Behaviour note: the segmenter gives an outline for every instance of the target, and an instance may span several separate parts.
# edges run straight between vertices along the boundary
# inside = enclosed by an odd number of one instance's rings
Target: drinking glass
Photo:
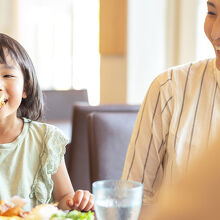
[[[103,180],[92,183],[92,187],[93,193],[95,197],[95,212],[98,220],[137,220],[138,218],[142,202],[143,185],[138,182],[127,180]]]

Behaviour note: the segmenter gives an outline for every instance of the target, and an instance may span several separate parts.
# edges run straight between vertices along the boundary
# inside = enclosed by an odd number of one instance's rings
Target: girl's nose
[[[214,41],[218,39],[220,39],[220,16],[218,16],[215,21],[212,27],[212,29],[211,36]]]

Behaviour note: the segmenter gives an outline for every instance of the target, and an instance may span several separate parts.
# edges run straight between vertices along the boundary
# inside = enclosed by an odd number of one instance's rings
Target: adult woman
[[[215,49],[216,59],[211,59],[203,60],[172,68],[157,77],[151,85],[140,110],[129,147],[126,159],[122,178],[140,181],[144,184],[144,191],[143,204],[152,204],[157,196],[162,183],[171,185],[177,179],[178,179],[182,171],[190,167],[191,160],[199,151],[203,150],[206,143],[218,134],[217,126],[220,120],[220,91],[219,87],[220,83],[220,2],[217,0],[207,0],[208,11],[204,27],[205,33]]]

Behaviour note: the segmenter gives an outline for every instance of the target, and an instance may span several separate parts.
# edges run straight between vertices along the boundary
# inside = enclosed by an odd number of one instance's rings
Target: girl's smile
[[[5,107],[7,100],[4,96],[3,94],[0,98],[0,109],[4,107]]]
[[[26,97],[24,90],[24,79],[23,74],[19,67],[16,63],[12,61],[11,57],[8,54],[6,57],[6,64],[0,64],[0,94],[4,96],[3,102],[5,106],[0,108],[0,120],[6,117],[10,116],[17,117],[17,110],[19,107],[21,103],[22,99]]]

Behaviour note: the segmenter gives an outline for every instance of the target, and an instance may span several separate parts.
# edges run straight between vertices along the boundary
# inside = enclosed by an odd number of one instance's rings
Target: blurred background
[[[0,0],[0,32],[6,33],[18,40],[25,48],[33,60],[38,76],[39,81],[42,89],[48,90],[88,89],[89,103],[93,105],[111,103],[128,104],[140,104],[143,99],[150,84],[155,77],[170,66],[182,64],[190,61],[214,56],[214,52],[203,31],[203,22],[207,12],[205,0]]]

